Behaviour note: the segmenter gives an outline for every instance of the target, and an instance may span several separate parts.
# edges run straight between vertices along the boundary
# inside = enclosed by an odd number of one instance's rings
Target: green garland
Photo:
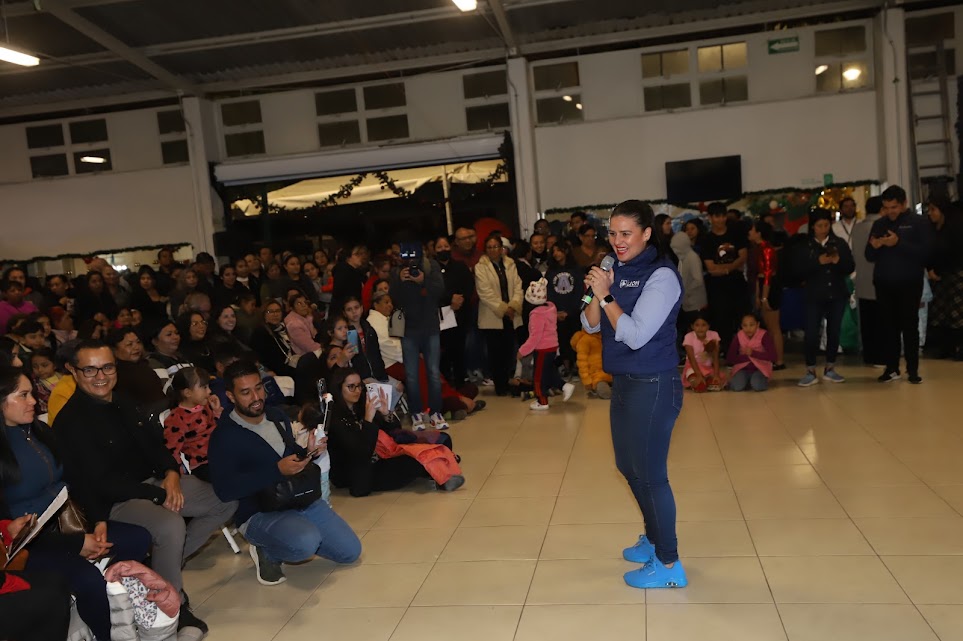
[[[750,197],[789,192],[818,192],[826,189],[854,187],[873,185],[880,185],[880,180],[860,180],[827,185],[804,187],[787,187],[745,192],[739,198],[721,201],[728,205]],[[596,211],[613,209],[618,203],[602,204],[552,208],[545,211],[545,215],[564,213],[569,213],[577,211]],[[698,203],[684,203],[674,202],[664,199],[644,201],[652,205],[668,205],[684,209],[698,209]]]
[[[139,251],[158,250],[166,248],[175,251],[184,247],[191,246],[191,243],[185,242],[178,243],[167,243],[152,245],[146,245],[129,247],[98,250],[82,253],[71,253],[54,256],[36,256],[28,259],[5,261],[0,262],[14,264],[24,264],[36,262],[69,259],[81,259],[99,255],[125,253]]]

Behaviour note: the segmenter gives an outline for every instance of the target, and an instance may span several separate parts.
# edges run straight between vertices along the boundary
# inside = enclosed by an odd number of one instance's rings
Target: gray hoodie
[[[679,259],[678,269],[683,283],[683,291],[682,310],[688,312],[700,310],[708,305],[707,295],[703,277],[703,265],[699,256],[694,250],[687,235],[683,233],[677,233],[672,236],[670,243],[671,248]]]

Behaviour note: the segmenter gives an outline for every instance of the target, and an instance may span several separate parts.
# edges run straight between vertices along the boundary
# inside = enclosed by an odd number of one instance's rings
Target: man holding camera
[[[405,312],[405,330],[402,342],[403,360],[405,364],[409,408],[412,414],[412,426],[414,430],[422,430],[429,426],[441,430],[448,429],[448,425],[440,411],[442,407],[442,392],[440,368],[440,327],[439,308],[445,289],[441,269],[437,262],[424,256],[420,243],[401,243],[401,266],[393,271],[390,287],[390,295],[396,306]],[[419,356],[423,356],[427,373],[429,408],[423,408],[417,363]]]
[[[223,415],[211,438],[209,449],[209,464],[214,490],[222,500],[240,501],[234,521],[250,545],[250,552],[256,567],[258,582],[264,585],[276,585],[286,580],[280,564],[302,562],[318,555],[338,563],[353,563],[361,554],[361,543],[348,524],[335,513],[321,497],[319,470],[314,481],[297,479],[323,450],[324,444],[309,436],[306,449],[296,443],[290,421],[282,410],[266,405],[266,393],[256,363],[241,360],[232,364],[224,372],[226,394],[234,404],[234,410]],[[277,489],[290,480],[292,501],[299,501],[299,492],[316,498],[307,505],[283,505],[285,496]]]

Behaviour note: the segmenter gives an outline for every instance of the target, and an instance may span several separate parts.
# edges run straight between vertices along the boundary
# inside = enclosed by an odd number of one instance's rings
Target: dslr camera
[[[423,250],[420,243],[408,243],[400,243],[400,251],[401,267],[409,269],[409,274],[413,277],[417,277],[420,273],[420,268],[422,264],[423,256]]]

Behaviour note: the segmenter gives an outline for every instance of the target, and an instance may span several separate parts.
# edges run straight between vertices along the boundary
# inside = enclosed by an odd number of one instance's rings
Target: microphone
[[[586,286],[584,295],[581,299],[581,310],[583,310],[590,304],[594,297],[594,293],[590,286]],[[605,272],[609,272],[612,268],[616,260],[611,255],[606,255],[601,261],[600,268]]]

